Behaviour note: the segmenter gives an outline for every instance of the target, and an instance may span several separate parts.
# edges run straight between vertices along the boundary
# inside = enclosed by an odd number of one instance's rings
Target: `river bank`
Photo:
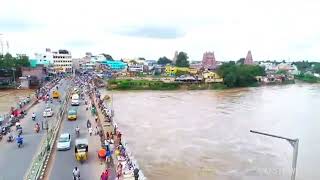
[[[158,80],[146,80],[140,79],[136,80],[130,79],[113,79],[106,82],[108,91],[109,90],[222,90],[231,89],[244,88],[242,87],[227,87],[225,84],[221,83],[189,83],[169,82],[165,82]],[[279,83],[280,82],[267,83],[261,84],[263,83],[255,83],[248,87],[272,86],[277,85],[282,85],[293,84],[296,82],[293,80],[289,80]]]

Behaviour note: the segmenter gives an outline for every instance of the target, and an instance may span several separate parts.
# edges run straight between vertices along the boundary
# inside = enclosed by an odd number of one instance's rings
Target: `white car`
[[[62,134],[61,134],[57,143],[57,149],[60,150],[67,150],[71,149],[71,135],[68,133],[64,133]]]
[[[52,108],[48,107],[47,107],[43,113],[43,117],[52,117],[53,116],[53,112]]]

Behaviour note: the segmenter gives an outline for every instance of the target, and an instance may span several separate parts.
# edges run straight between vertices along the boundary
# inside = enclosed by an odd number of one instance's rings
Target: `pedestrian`
[[[108,169],[107,169],[103,172],[102,172],[101,176],[101,180],[108,180],[109,174]]]
[[[74,180],[78,180],[80,177],[80,171],[76,166],[73,170],[73,178]]]
[[[91,123],[89,119],[87,121],[87,128],[90,128],[91,127]]]
[[[136,168],[134,170],[134,176],[135,180],[138,180],[139,178],[139,170],[140,169]]]
[[[89,127],[88,131],[90,136],[92,136],[93,129],[91,128],[93,127]]]
[[[106,137],[108,141],[110,137],[110,136],[108,131],[106,134]]]
[[[96,125],[94,133],[96,136],[98,133],[98,127]]]
[[[122,175],[122,164],[120,163],[118,163],[117,170],[117,179],[120,180],[120,178]]]

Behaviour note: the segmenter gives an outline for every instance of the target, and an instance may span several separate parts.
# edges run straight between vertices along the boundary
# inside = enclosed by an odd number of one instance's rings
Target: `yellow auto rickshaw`
[[[88,159],[88,140],[86,139],[76,139],[75,142],[75,156],[76,160],[80,162],[81,163],[82,163]]]
[[[55,98],[59,98],[60,97],[60,93],[58,91],[54,90],[52,93],[52,97]]]

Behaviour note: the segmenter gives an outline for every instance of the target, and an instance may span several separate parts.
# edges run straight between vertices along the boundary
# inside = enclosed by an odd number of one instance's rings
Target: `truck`
[[[73,106],[77,106],[80,105],[79,99],[79,95],[75,93],[72,95],[71,101],[71,105]]]

